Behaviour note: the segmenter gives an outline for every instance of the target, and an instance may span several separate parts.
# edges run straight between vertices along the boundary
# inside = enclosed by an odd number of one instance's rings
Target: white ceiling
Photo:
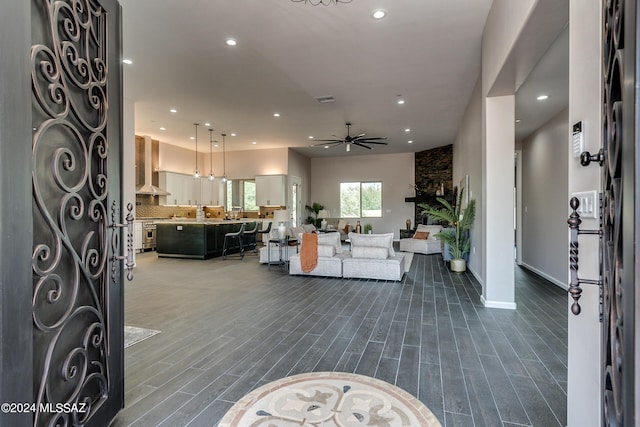
[[[327,139],[346,134],[345,121],[353,122],[351,135],[388,136],[389,146],[379,146],[371,151],[354,146],[350,154],[413,152],[452,143],[480,71],[481,35],[492,0],[355,0],[351,3],[317,7],[287,0],[120,0],[123,11],[123,57],[133,60],[133,65],[124,65],[124,96],[135,102],[135,133],[194,150],[194,123],[199,122],[198,151],[208,152],[209,133],[203,123],[210,122],[214,130],[213,138],[221,142],[221,133],[238,133],[235,137],[227,136],[227,151],[297,146],[307,156],[344,155],[344,148],[308,147],[314,143],[308,137]],[[379,22],[371,18],[371,12],[378,8],[386,9],[388,16]],[[314,97],[335,96],[335,103],[321,104]],[[224,43],[227,37],[236,38],[238,45],[230,48]],[[396,103],[399,97],[407,101],[403,106]]]

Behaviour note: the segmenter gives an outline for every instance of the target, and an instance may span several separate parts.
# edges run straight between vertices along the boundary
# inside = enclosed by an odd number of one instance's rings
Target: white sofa
[[[299,253],[289,255],[289,273],[292,275],[309,275],[331,277],[342,277],[342,265],[343,259],[348,256],[348,251],[343,253],[339,233],[326,233],[318,234],[318,261],[316,266],[312,271],[308,272],[302,271],[301,262]],[[302,234],[303,241],[305,234]]]
[[[346,278],[359,278],[400,281],[405,273],[405,259],[404,254],[395,252],[393,248],[393,233],[381,234],[365,234],[349,233],[349,238],[351,245],[351,250],[348,257],[343,260],[342,269],[342,276]]]
[[[410,238],[400,239],[399,247],[401,252],[409,252],[425,254],[431,254],[442,253],[443,249],[442,241],[438,237],[434,236],[441,231],[442,231],[443,227],[439,225],[427,225],[419,224],[415,232],[428,232],[429,234],[426,239],[422,239]]]

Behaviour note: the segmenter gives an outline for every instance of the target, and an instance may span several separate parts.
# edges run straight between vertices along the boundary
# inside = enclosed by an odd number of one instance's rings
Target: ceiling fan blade
[[[327,142],[319,144],[315,144],[311,145],[311,147],[326,146],[333,146],[342,144],[342,141],[336,141],[332,142]]]
[[[366,140],[364,141],[357,141],[358,143],[367,144],[385,145],[388,145],[388,143],[386,142],[368,141]]]
[[[345,142],[341,139],[329,139],[325,140],[315,140],[313,141],[322,142],[331,142],[340,143]]]
[[[360,138],[362,137],[366,135],[367,134],[364,133],[357,135],[352,138],[354,139]]]
[[[385,140],[388,138],[384,137],[367,137],[369,138],[364,138],[358,139],[359,142],[363,141],[374,140]]]
[[[353,142],[353,144],[370,150],[372,149],[371,147],[364,145],[361,143],[357,142]]]

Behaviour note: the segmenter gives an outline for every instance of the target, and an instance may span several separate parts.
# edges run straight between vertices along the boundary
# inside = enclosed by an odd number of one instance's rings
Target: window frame
[[[384,216],[383,201],[383,180],[371,180],[369,181],[347,181],[339,183],[339,209],[341,218],[381,218]],[[380,184],[380,216],[363,215],[363,202],[362,198],[363,194],[363,184]],[[343,210],[343,187],[344,183],[345,184],[357,185],[358,189],[358,215],[354,216],[345,216]]]

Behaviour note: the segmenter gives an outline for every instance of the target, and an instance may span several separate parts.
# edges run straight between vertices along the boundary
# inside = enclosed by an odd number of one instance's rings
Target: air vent
[[[331,103],[335,102],[335,98],[332,96],[322,96],[314,98],[320,103]]]

